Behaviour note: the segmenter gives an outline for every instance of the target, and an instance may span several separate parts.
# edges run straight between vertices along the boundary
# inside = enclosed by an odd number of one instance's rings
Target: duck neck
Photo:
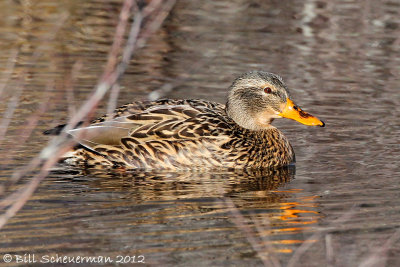
[[[236,136],[243,141],[243,147],[245,147],[246,154],[253,160],[249,162],[249,167],[263,168],[266,167],[279,167],[287,165],[296,160],[293,149],[288,140],[279,129],[272,126],[270,128],[257,131],[246,129],[236,124],[234,134]]]
[[[257,114],[248,114],[244,112],[241,112],[237,109],[230,108],[229,101],[226,105],[225,110],[226,114],[238,125],[243,128],[252,131],[263,131],[271,129],[276,129],[275,127],[271,125],[273,118],[270,118],[266,116],[257,116]]]

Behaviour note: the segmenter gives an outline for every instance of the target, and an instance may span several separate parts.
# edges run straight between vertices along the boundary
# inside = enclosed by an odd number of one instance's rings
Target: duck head
[[[236,79],[230,87],[226,109],[228,116],[234,120],[240,126],[252,130],[262,130],[271,127],[270,123],[276,118],[287,118],[295,120],[303,124],[313,126],[319,126],[324,127],[324,122],[304,111],[293,102],[289,97],[286,86],[280,77],[272,73],[257,71],[252,71],[243,74]]]

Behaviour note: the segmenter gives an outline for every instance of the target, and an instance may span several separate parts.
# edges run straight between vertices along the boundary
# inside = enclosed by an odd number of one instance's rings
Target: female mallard
[[[175,100],[167,99],[155,101],[134,102],[116,109],[114,113],[95,119],[90,126],[70,130],[69,133],[79,142],[79,146],[65,156],[64,162],[71,164],[89,166],[103,165],[111,167],[123,167],[129,169],[143,168],[172,169],[227,168],[261,168],[278,167],[290,164],[295,159],[294,152],[287,138],[276,128],[270,124],[274,119],[283,117],[295,120],[306,125],[324,126],[323,122],[302,110],[289,99],[286,86],[280,77],[274,74],[260,71],[253,71],[242,74],[231,85],[226,105],[204,100]],[[54,133],[58,130],[51,130],[46,133]]]

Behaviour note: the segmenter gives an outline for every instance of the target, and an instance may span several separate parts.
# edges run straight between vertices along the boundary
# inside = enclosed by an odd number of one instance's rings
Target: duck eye
[[[265,89],[264,87],[264,92],[268,94],[269,94],[273,91],[272,90],[270,87],[266,87]]]

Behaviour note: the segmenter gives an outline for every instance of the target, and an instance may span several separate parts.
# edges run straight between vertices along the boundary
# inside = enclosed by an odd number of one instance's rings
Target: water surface
[[[283,120],[274,122],[289,138],[296,152],[297,166],[281,170],[258,172],[235,171],[181,172],[148,172],[112,173],[62,168],[49,174],[23,209],[1,230],[0,253],[45,255],[94,256],[143,255],[147,264],[183,266],[193,265],[208,266],[258,266],[270,261],[286,266],[356,266],[372,262],[372,266],[399,266],[400,203],[398,175],[400,124],[399,64],[400,40],[399,1],[255,1],[178,1],[164,25],[135,56],[121,82],[122,87],[118,103],[147,98],[149,93],[166,83],[179,81],[167,97],[182,98],[203,98],[224,103],[227,88],[235,76],[247,70],[259,69],[280,74],[289,86],[292,97],[299,105],[325,121],[326,128],[314,128]],[[118,18],[121,1],[33,1],[1,1],[0,6],[0,55],[1,83],[7,79],[10,58],[16,55],[15,65],[1,97],[0,110],[3,119],[13,100],[19,100],[0,147],[2,157],[0,178],[3,182],[10,178],[13,171],[23,166],[36,156],[49,139],[41,131],[67,121],[92,90],[102,72]],[[40,118],[31,135],[23,131],[36,118]],[[98,111],[99,115],[106,111],[106,99]],[[76,71],[74,81],[70,79],[73,67]]]

